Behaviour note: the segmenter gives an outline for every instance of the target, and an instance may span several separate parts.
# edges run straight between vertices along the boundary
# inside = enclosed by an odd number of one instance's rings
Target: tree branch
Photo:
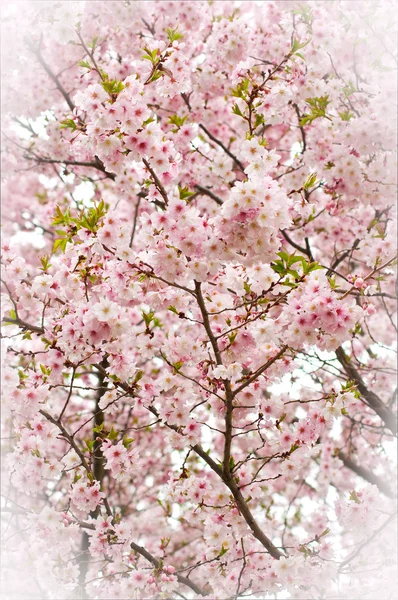
[[[210,139],[223,149],[226,154],[232,159],[242,172],[244,172],[244,167],[240,160],[218,139],[202,124],[199,124],[199,126],[207,135]]]
[[[267,369],[277,360],[281,357],[288,348],[288,345],[284,345],[276,355],[270,359],[251,376],[243,383],[237,388],[233,390],[233,395],[235,396],[246,387],[255,380]]]
[[[336,356],[349,378],[355,383],[360,394],[364,397],[368,404],[378,415],[394,435],[397,433],[397,418],[389,406],[388,406],[372,391],[366,386],[360,374],[353,364],[350,358],[346,354],[341,346],[336,351]]]
[[[156,187],[159,192],[163,198],[164,201],[166,206],[168,205],[168,198],[167,193],[164,187],[160,181],[158,177],[152,168],[147,160],[143,158],[142,160],[145,165],[149,171],[154,181]]]
[[[217,204],[221,206],[223,203],[222,199],[220,198],[209,189],[198,184],[195,184],[194,187],[199,192],[201,192],[201,194],[206,195],[213,199]]]
[[[382,478],[377,476],[371,471],[355,463],[351,458],[347,456],[341,451],[339,451],[338,456],[343,463],[345,467],[349,469],[355,473],[360,477],[369,483],[376,485],[381,492],[388,497],[394,498],[395,496],[389,487]]]
[[[69,93],[65,89],[60,82],[59,78],[55,75],[51,69],[44,60],[40,52],[40,48],[35,48],[32,43],[28,43],[28,46],[36,57],[38,61],[45,71],[55,84],[57,88],[64,98],[72,112],[74,111],[75,107],[74,103],[71,99]]]

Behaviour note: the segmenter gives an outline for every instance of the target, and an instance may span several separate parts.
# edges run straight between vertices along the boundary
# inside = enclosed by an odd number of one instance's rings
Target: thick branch
[[[341,451],[339,451],[338,456],[343,463],[345,467],[349,469],[355,473],[360,477],[366,481],[372,484],[377,486],[380,491],[387,496],[391,498],[395,497],[393,493],[389,487],[382,478],[376,475],[371,471],[355,463],[351,458],[347,456]]]
[[[283,236],[288,243],[297,250],[308,256],[313,263],[313,259],[314,260],[310,249],[308,244],[307,243],[305,248],[301,246],[292,240],[286,232],[287,231],[282,229],[280,230]]]
[[[220,198],[209,189],[198,184],[197,184],[193,187],[200,192],[202,193],[200,194],[206,195],[213,199],[218,205],[222,205],[223,203],[222,199]]]
[[[136,552],[142,556],[147,560],[158,570],[161,566],[161,562],[149,553],[146,549],[139,545],[131,541],[130,547]],[[176,572],[176,575],[178,582],[188,587],[192,590],[197,594],[201,596],[206,596],[207,594],[198,586],[187,577],[181,575]]]
[[[41,54],[39,49],[34,48],[32,44],[29,44],[30,49],[35,55],[38,61],[45,71],[55,84],[57,88],[64,98],[72,112],[76,107],[71,99],[69,94],[65,89],[60,82],[59,78],[55,75],[51,69],[44,60]]]
[[[158,570],[161,566],[161,561],[157,559],[148,551],[145,548],[134,542],[130,542],[130,547],[137,553],[143,557]],[[176,573],[176,575],[178,582],[188,587],[197,594],[201,596],[207,596],[206,592],[188,578],[180,574]],[[91,523],[79,522],[80,528],[93,530],[96,527]]]
[[[68,166],[72,166],[92,168],[96,169],[100,171],[106,175],[110,179],[115,180],[116,175],[107,171],[102,161],[97,157],[92,161],[83,161],[63,159],[53,159],[41,157],[37,156],[31,152],[32,156],[25,156],[29,160],[35,160],[39,164],[60,164]]]
[[[256,521],[249,508],[236,482],[231,478],[227,478],[220,466],[216,463],[211,458],[199,445],[195,445],[193,449],[212,469],[224,482],[231,492],[238,508],[252,532],[254,536],[267,550],[273,558],[280,559],[283,555],[263,532]]]
[[[372,391],[366,386],[360,374],[349,358],[345,353],[341,345],[336,351],[337,358],[348,376],[356,385],[358,390],[367,402],[368,404],[377,414],[394,435],[397,433],[397,418],[389,406],[388,406]]]
[[[9,317],[4,317],[1,321],[5,324],[13,324],[19,326],[22,330],[40,334],[44,334],[44,329],[41,327],[37,327],[39,326],[32,325],[18,318],[19,319],[13,319]]]
[[[339,264],[345,260],[351,253],[357,249],[361,240],[359,238],[355,239],[351,248],[343,252],[340,257],[335,260],[327,273],[328,278],[329,277]]]

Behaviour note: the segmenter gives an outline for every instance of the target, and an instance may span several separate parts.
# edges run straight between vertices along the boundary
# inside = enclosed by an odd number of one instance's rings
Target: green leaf
[[[307,265],[304,270],[305,274],[307,274],[316,270],[320,270],[325,268],[316,262],[309,262],[311,263],[307,263]]]
[[[135,373],[134,382],[135,384],[142,379],[143,375],[143,371],[139,370],[138,370],[136,374]]]
[[[306,103],[310,106],[311,112],[303,115],[299,122],[299,126],[303,126],[307,124],[311,124],[314,120],[321,117],[331,119],[326,113],[327,107],[330,102],[328,94],[324,96],[311,98],[307,98]]]
[[[86,68],[91,70],[92,67],[89,62],[84,60],[80,60],[77,64],[79,66],[83,68]]]
[[[163,73],[158,70],[155,70],[153,74],[150,79],[149,79],[147,83],[151,83],[157,80],[163,76]]]
[[[307,4],[303,4],[293,11],[293,14],[300,16],[302,21],[308,26],[311,27],[314,17],[312,9]]]
[[[88,42],[88,46],[94,50],[97,44],[98,40],[98,36],[95,36],[92,40],[91,42]]]
[[[133,438],[129,438],[125,436],[124,435],[122,442],[125,448],[128,448],[129,446],[134,440]]]
[[[298,50],[305,47],[309,42],[309,40],[306,41],[302,43],[297,39],[295,38],[293,41],[292,48],[291,46],[290,54],[292,55],[296,54]]]
[[[330,533],[330,529],[328,528],[326,528],[318,537],[318,539],[322,539],[320,538],[324,537]]]
[[[103,81],[101,85],[107,93],[111,96],[117,95],[124,89],[124,85],[122,81],[114,79],[115,80],[107,80]]]
[[[187,186],[182,188],[181,186],[178,186],[180,200],[186,200],[190,198],[194,193],[195,192],[190,191],[188,187]]]
[[[73,132],[75,131],[77,127],[75,121],[72,119],[66,119],[60,122],[60,129],[66,128],[70,128],[72,131]]]
[[[88,438],[85,441],[87,448],[91,454],[94,444],[94,441]]]
[[[357,88],[351,80],[346,86],[344,86],[342,90],[346,98],[347,98],[354,93],[358,91]]]
[[[343,121],[348,121],[355,116],[354,115],[354,114],[347,110],[346,111],[340,112],[339,111],[339,115]]]
[[[40,260],[42,265],[41,270],[45,272],[51,267],[51,264],[49,262],[49,258],[46,254],[45,256],[40,257]]]
[[[360,504],[361,502],[357,495],[356,491],[354,490],[352,491],[351,491],[349,499],[353,501],[357,504]]]
[[[150,311],[149,313],[145,313],[143,310],[142,313],[141,313],[146,326],[148,328],[153,319],[155,314],[154,311]]]
[[[223,546],[222,547],[219,553],[219,557],[222,557],[224,555],[228,552],[228,548],[227,548]]]
[[[265,119],[263,115],[257,114],[256,113],[254,125],[254,129],[255,129],[259,126],[265,122]]]
[[[311,173],[308,177],[303,185],[303,188],[306,190],[310,189],[311,187],[315,186],[317,178],[317,177],[316,173]]]
[[[230,344],[233,344],[237,336],[238,332],[237,331],[231,332],[233,333],[228,334],[228,337]]]
[[[107,438],[111,441],[115,440],[118,436],[118,432],[117,431],[112,428],[114,427],[112,427],[110,432],[108,433]]]
[[[155,48],[152,52],[148,46],[145,46],[143,49],[145,53],[142,58],[148,60],[154,64],[157,60],[158,56],[160,52],[158,48]]]
[[[237,97],[244,99],[246,98],[248,89],[250,83],[248,79],[246,79],[241,82],[234,88],[231,91],[232,96]]]
[[[232,113],[242,117],[244,116],[241,111],[237,103],[233,104]]]
[[[68,242],[68,238],[57,238],[54,242],[52,252],[55,253],[58,248],[63,252],[65,252],[66,246]]]
[[[183,35],[182,34],[178,32],[177,28],[171,29],[172,28],[167,28],[166,31],[166,33],[170,43],[172,44],[174,41],[178,41],[179,39],[183,38]]]
[[[179,128],[183,125],[188,117],[188,115],[184,116],[185,117],[180,117],[176,114],[169,117],[169,123],[172,124],[176,125]]]
[[[49,368],[42,364],[40,364],[40,368],[43,375],[48,376],[51,374],[51,368]]]
[[[307,558],[311,554],[305,545],[302,545],[298,547],[298,551],[304,554],[305,558]]]
[[[68,208],[64,214],[58,205],[56,207],[55,215],[52,222],[53,225],[59,225],[57,224],[65,225],[69,225],[71,221],[71,217]]]

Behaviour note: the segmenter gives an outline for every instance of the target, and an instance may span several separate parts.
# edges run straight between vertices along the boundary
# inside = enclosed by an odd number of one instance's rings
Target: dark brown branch
[[[200,456],[221,479],[230,490],[241,513],[252,531],[253,534],[274,558],[278,559],[283,555],[262,531],[253,516],[236,483],[232,477],[228,477],[221,466],[211,458],[211,456],[198,444],[191,447],[199,457]],[[159,414],[155,407],[146,405],[146,409],[158,418]],[[124,383],[120,382],[116,385],[127,392],[131,392],[129,386]],[[165,426],[180,433],[178,426],[169,424],[164,422]],[[100,365],[95,365],[99,371],[103,370]]]
[[[237,506],[240,512],[246,521],[254,536],[267,550],[273,558],[280,559],[283,555],[263,532],[257,523],[250,510],[238,486],[233,478],[226,478],[222,468],[216,463],[211,458],[199,445],[195,445],[193,449],[212,469],[223,481],[230,490],[233,496]]]
[[[134,542],[130,542],[130,547],[136,552],[145,558],[149,562],[157,569],[161,568],[161,562],[149,553],[146,549],[139,545]],[[197,594],[201,596],[205,596],[208,594],[206,592],[188,578],[176,572],[176,575],[178,582],[188,587]]]
[[[350,380],[354,382],[358,390],[368,404],[377,414],[394,435],[397,433],[397,418],[389,406],[388,406],[372,391],[366,386],[360,374],[350,359],[345,353],[341,345],[336,351],[336,356],[340,363],[343,367]]]
[[[160,181],[158,177],[146,159],[142,159],[145,165],[149,171],[154,181],[156,187],[163,199],[166,206],[168,205],[168,198],[167,193],[164,187]]]
[[[134,542],[130,542],[130,547],[137,553],[143,557],[151,564],[157,569],[161,569],[161,561],[157,559],[151,554],[145,548]],[[188,587],[197,594],[201,596],[205,596],[208,594],[206,592],[188,578],[178,573],[176,575],[178,582]],[[95,525],[89,523],[79,522],[80,528],[93,530]]]
[[[251,383],[257,379],[260,375],[282,356],[287,349],[288,349],[288,345],[284,345],[275,356],[270,359],[251,376],[243,383],[237,388],[233,390],[233,395],[235,396],[246,387]]]
[[[61,423],[46,411],[40,408],[39,413],[41,414],[50,422],[56,426],[57,426],[61,433],[63,438],[67,441],[74,450],[80,459],[82,465],[87,472],[91,472],[89,465],[84,455],[80,449],[77,445],[73,438]]]
[[[341,451],[339,451],[338,456],[343,463],[345,467],[349,469],[355,473],[360,477],[366,481],[372,484],[377,486],[380,491],[385,495],[391,498],[395,497],[393,493],[389,487],[382,478],[376,475],[371,471],[355,463],[351,458],[347,456]]]
[[[244,167],[240,160],[219,140],[202,124],[199,124],[199,126],[207,135],[210,139],[223,149],[226,154],[232,159],[242,172],[244,172]]]
[[[200,194],[206,195],[213,199],[218,205],[222,205],[223,203],[222,199],[220,198],[209,189],[198,184],[195,184],[194,188],[200,192],[202,193]]]
[[[92,161],[86,161],[54,159],[46,158],[37,156],[32,153],[32,156],[27,155],[26,158],[29,160],[35,160],[39,164],[58,164],[81,167],[94,168],[102,172],[110,179],[115,180],[116,175],[107,171],[102,161],[97,157]]]
[[[224,379],[226,412],[225,413],[225,420],[223,468],[223,474],[225,479],[232,480],[231,459],[232,431],[233,405],[233,398],[234,396],[231,389],[230,380]],[[208,312],[206,307],[201,289],[201,284],[195,281],[196,298],[203,318],[203,324],[214,353],[216,359],[217,365],[222,365],[221,353],[218,346],[217,340],[212,331]]]
[[[195,288],[197,301],[202,315],[203,321],[204,326],[213,350],[216,360],[217,365],[222,365],[221,353],[218,347],[217,341],[212,331],[209,319],[209,314],[206,307],[201,289],[201,283],[196,281],[195,282]]]
[[[79,28],[76,28],[76,32],[78,36],[81,43],[82,47],[86,53],[90,58],[93,64],[93,67],[100,77],[101,80],[104,81],[104,76],[101,70],[98,66],[94,58],[94,49],[90,52],[81,35],[80,30]]]
[[[18,318],[19,319],[13,319],[9,317],[4,317],[2,320],[3,323],[8,324],[13,324],[19,326],[22,330],[27,331],[28,331],[39,334],[44,334],[44,328],[35,326],[28,323]]]
[[[307,146],[306,141],[306,135],[305,130],[303,126],[299,125],[299,128],[301,133],[302,141],[302,145],[301,154],[304,154],[306,150]],[[298,106],[295,102],[293,105],[299,121],[299,124],[302,117],[300,113]]]
[[[334,261],[329,270],[327,273],[328,278],[329,277],[339,264],[345,260],[351,253],[357,249],[359,244],[361,240],[357,238],[354,242],[352,248],[351,248],[347,250],[338,258]]]
[[[129,247],[132,248],[135,233],[137,224],[139,209],[141,201],[141,197],[139,196],[138,195],[137,201],[134,212],[133,222],[133,226],[129,244]]]
[[[57,88],[64,98],[72,112],[74,111],[75,107],[74,103],[71,99],[69,93],[65,89],[60,82],[59,78],[55,75],[51,69],[44,60],[40,52],[40,48],[34,48],[33,44],[27,44],[31,50],[36,57],[38,61],[45,71],[55,84]]]
[[[309,247],[309,243],[307,246],[307,240],[306,243],[306,247],[301,246],[292,240],[286,232],[286,230],[280,230],[285,239],[292,247],[306,255],[310,258],[311,262],[315,261],[314,260],[311,251]]]
[[[104,383],[108,361],[105,359],[100,363],[102,370],[97,373],[98,381],[98,390],[95,398],[94,419],[94,427],[100,427],[104,422],[104,414],[98,405],[107,388]],[[101,447],[102,443],[101,437],[97,439],[97,433],[93,430],[93,460],[92,469],[95,480],[99,482],[103,492],[104,464],[104,459]],[[79,582],[83,599],[87,598],[85,590],[85,581],[88,568],[89,551],[89,537],[85,531],[83,532],[80,549],[81,550],[80,561]],[[90,517],[97,518],[99,514],[99,507],[90,513]]]

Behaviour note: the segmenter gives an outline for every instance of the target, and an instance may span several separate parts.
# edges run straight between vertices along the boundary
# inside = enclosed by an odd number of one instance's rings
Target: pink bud
[[[171,565],[167,566],[166,565],[165,569],[168,573],[172,573],[171,574],[175,572],[175,567]]]
[[[364,280],[362,278],[358,277],[355,281],[354,283],[354,287],[358,289],[362,289],[364,286]]]

